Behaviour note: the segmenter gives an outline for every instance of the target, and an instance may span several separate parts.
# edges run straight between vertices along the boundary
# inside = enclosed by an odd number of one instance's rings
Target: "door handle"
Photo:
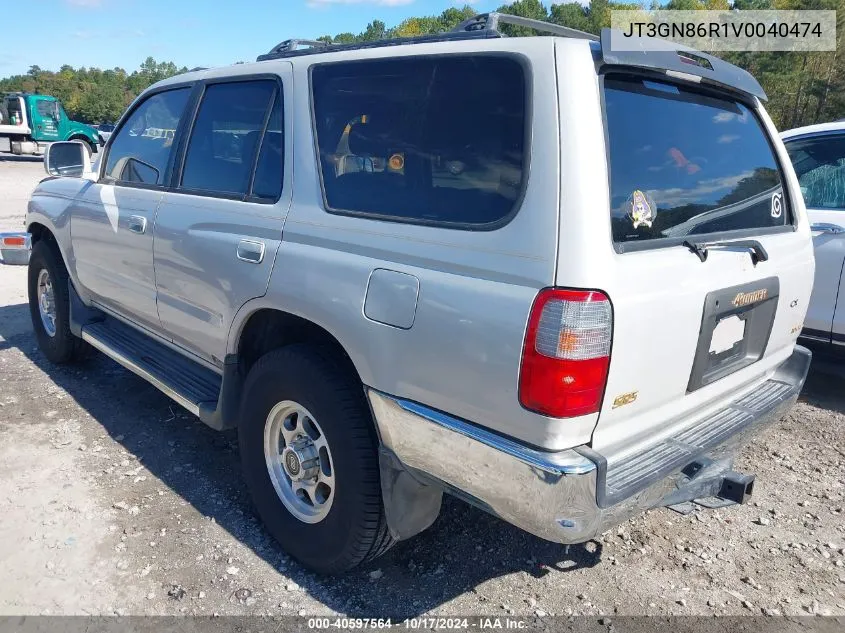
[[[840,234],[845,233],[845,228],[835,224],[829,223],[815,223],[811,225],[811,231],[824,233],[831,234]]]
[[[127,225],[128,230],[135,233],[140,234],[144,234],[146,230],[147,221],[146,217],[133,215],[129,217]]]
[[[264,257],[265,245],[263,242],[248,240],[244,239],[239,242],[237,248],[237,257],[239,260],[254,264],[258,264],[262,262]]]

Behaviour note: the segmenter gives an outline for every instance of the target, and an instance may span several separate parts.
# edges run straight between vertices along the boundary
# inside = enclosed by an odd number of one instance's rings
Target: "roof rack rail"
[[[292,39],[282,42],[265,54],[258,56],[257,61],[262,61],[327,52],[333,52],[385,47],[401,45],[472,39],[498,38],[505,36],[497,29],[500,24],[528,27],[540,32],[564,37],[599,41],[598,37],[592,34],[551,23],[495,12],[478,15],[462,23],[450,31],[412,37],[396,38],[349,44],[330,44],[320,40]]]
[[[315,49],[323,49],[327,48],[331,45],[324,41],[304,39],[288,39],[278,44],[270,50],[267,54],[261,57],[277,56],[296,51]]]
[[[463,32],[449,31],[412,37],[396,38],[348,44],[330,44],[323,42],[317,42],[318,46],[313,46],[309,48],[288,48],[282,46],[288,42],[283,42],[268,53],[258,56],[257,62],[330,52],[338,52],[413,44],[475,39],[482,39],[503,37],[497,31],[480,30],[471,32]],[[309,42],[308,40],[289,40],[289,42],[298,42],[302,43]]]
[[[493,31],[499,33],[499,24],[506,24],[527,27],[540,32],[569,38],[584,39],[592,41],[600,41],[599,37],[593,34],[548,22],[526,18],[519,16],[495,12],[477,15],[465,21],[454,28],[452,32],[464,32]]]

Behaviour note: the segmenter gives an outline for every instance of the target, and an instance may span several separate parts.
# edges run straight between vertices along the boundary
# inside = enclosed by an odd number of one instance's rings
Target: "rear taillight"
[[[601,292],[554,289],[547,289],[540,292],[534,302],[528,323],[523,352],[519,383],[519,400],[525,408],[556,418],[572,417],[597,412],[600,407],[607,379],[610,357],[612,329],[612,309],[608,297]]]

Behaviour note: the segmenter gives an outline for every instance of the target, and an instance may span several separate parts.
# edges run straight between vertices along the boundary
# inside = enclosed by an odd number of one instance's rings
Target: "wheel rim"
[[[294,401],[283,401],[274,406],[267,417],[264,429],[264,455],[269,475],[277,494],[289,512],[302,522],[312,524],[320,522],[328,515],[334,499],[335,487],[334,469],[331,452],[323,430],[308,410]]]
[[[39,273],[37,283],[37,292],[39,312],[42,324],[48,336],[54,337],[56,333],[56,306],[52,283],[49,273],[46,269],[42,269]]]

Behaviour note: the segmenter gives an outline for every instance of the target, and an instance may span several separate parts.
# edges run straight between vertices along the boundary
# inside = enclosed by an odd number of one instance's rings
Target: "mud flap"
[[[379,458],[382,493],[389,530],[394,539],[403,540],[410,538],[430,527],[439,515],[442,499],[442,489],[422,482],[404,467],[395,455],[388,449],[381,447],[379,451]]]

